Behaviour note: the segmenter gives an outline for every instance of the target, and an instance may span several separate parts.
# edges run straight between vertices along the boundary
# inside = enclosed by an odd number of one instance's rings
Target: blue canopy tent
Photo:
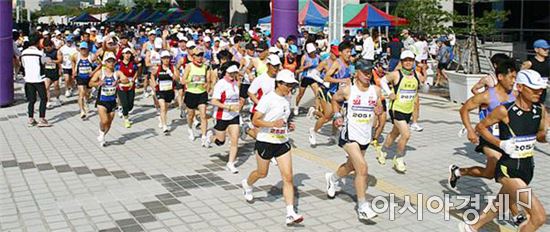
[[[100,22],[102,21],[92,16],[88,13],[84,13],[70,20],[72,22]]]
[[[155,22],[160,19],[164,17],[166,14],[161,11],[156,11],[154,12],[148,17],[141,22]]]
[[[150,16],[154,13],[154,10],[149,9],[145,9],[143,10],[133,17],[128,19],[125,21],[123,22],[130,23],[141,23]]]
[[[128,20],[133,18],[134,17],[138,14],[138,11],[134,9],[134,10],[131,11],[127,14],[122,17],[119,18],[115,20],[110,21],[112,22],[128,22]]]
[[[117,20],[127,15],[125,14],[127,13],[121,12],[123,13],[120,13],[110,17],[106,20],[104,21],[107,23],[116,22],[116,20]]]
[[[185,23],[196,24],[217,23],[222,22],[222,19],[198,8],[196,8],[189,11],[182,19]]]

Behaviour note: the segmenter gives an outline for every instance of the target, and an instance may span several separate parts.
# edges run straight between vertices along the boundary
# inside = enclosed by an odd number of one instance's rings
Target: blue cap
[[[298,49],[296,45],[290,45],[289,47],[289,51],[294,54],[297,54],[298,53]]]
[[[333,39],[331,42],[331,46],[336,45],[334,46],[338,46],[340,42],[339,41],[338,39]]]
[[[534,48],[538,48],[549,49],[550,47],[550,46],[547,41],[543,39],[538,39],[540,40],[536,40],[533,45]]]
[[[88,43],[83,41],[84,42],[81,42],[79,47],[80,49],[84,48],[88,49]]]
[[[74,40],[73,36],[71,35],[70,35],[66,37],[66,41],[69,42],[73,42]]]

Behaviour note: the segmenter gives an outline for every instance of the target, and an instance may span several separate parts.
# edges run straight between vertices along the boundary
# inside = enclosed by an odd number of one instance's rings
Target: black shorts
[[[384,99],[381,101],[382,107],[384,112],[388,112],[387,111],[386,99]]]
[[[59,70],[57,69],[49,70],[51,69],[46,69],[45,72],[45,77],[49,79],[53,82],[58,81],[59,79]]]
[[[492,149],[501,153],[504,153],[500,148],[490,143],[484,139],[480,136],[479,139],[479,144],[476,146],[475,151],[479,153],[483,153],[483,147],[487,147]]]
[[[240,98],[248,99],[246,98],[250,97],[248,95],[248,90],[250,86],[250,84],[241,84],[239,91]]]
[[[116,101],[97,101],[97,105],[105,107],[107,109],[107,113],[112,113],[117,106]]]
[[[255,113],[250,113],[250,122],[252,122],[253,118]]]
[[[184,88],[184,87],[179,81],[175,81],[175,90],[183,90]]]
[[[262,159],[267,160],[278,157],[285,154],[291,150],[291,146],[288,142],[281,144],[276,144],[258,141],[256,141],[255,146],[255,150]]]
[[[320,87],[318,91],[318,95],[317,95],[319,99],[326,102],[331,103],[332,95],[333,94],[329,92],[327,88]]]
[[[166,103],[170,103],[175,98],[175,94],[173,90],[171,91],[155,91],[157,99],[161,99],[165,101]]]
[[[67,69],[63,68],[62,71],[63,74],[66,75],[72,76],[72,69]]]
[[[84,86],[88,88],[89,88],[89,83],[91,79],[92,78],[86,78],[86,79],[78,77],[76,77],[76,81],[78,86]]]
[[[448,67],[448,63],[438,63],[437,68],[437,69],[444,70]]]
[[[408,114],[402,113],[398,111],[390,110],[389,112],[390,118],[392,122],[392,124],[394,120],[401,121],[406,121],[407,124],[410,123],[411,117],[412,117],[412,113]]]
[[[300,83],[300,87],[305,88],[315,83],[316,83],[316,81],[310,78],[304,77],[303,77]]]
[[[233,125],[239,125],[240,121],[240,117],[238,116],[235,117],[235,118],[228,120],[217,120],[216,125],[215,123],[214,129],[218,131],[224,131],[226,130],[228,126]]]
[[[518,159],[514,159],[507,156],[503,155],[497,163],[495,171],[495,181],[497,182],[503,177],[514,178],[518,178],[524,181],[528,186],[531,181],[534,175],[534,162],[533,157]]]
[[[350,140],[347,135],[348,134],[342,134],[342,133],[346,133],[342,131],[340,135],[339,137],[338,146],[343,148],[347,143],[354,143],[358,144],[361,150],[364,151],[368,149],[369,144],[364,145],[354,140]]]
[[[199,94],[197,94],[186,92],[184,102],[188,109],[197,109],[199,105],[203,104],[206,105],[208,101],[208,95],[206,92]]]

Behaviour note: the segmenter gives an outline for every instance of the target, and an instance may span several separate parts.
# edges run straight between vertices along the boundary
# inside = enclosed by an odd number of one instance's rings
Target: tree
[[[439,0],[416,0],[412,1],[399,1],[394,12],[394,15],[405,18],[410,22],[406,27],[415,32],[422,32],[431,35],[444,34],[448,32],[449,28],[443,24],[452,20],[449,12],[443,10]]]

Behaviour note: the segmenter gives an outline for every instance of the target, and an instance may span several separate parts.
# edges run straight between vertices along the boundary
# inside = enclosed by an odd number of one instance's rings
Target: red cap
[[[331,47],[331,53],[332,53],[337,56],[339,55],[339,51],[338,46],[334,45],[332,46]]]

